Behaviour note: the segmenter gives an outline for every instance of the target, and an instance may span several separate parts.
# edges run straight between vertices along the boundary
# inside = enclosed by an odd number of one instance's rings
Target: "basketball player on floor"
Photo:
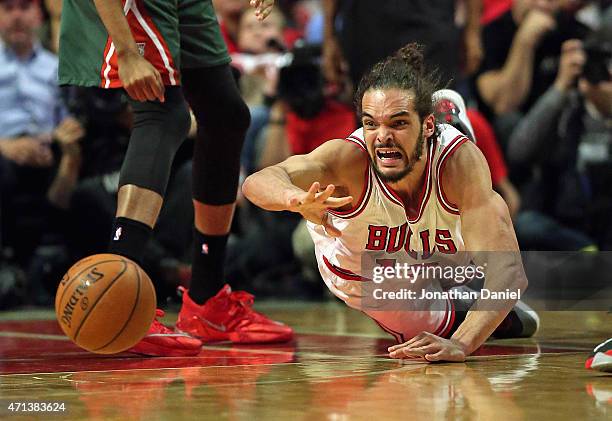
[[[432,262],[443,253],[460,256],[462,251],[511,251],[500,258],[488,262],[484,287],[493,291],[525,289],[527,283],[507,207],[501,197],[493,191],[488,166],[478,148],[453,126],[435,123],[433,98],[448,112],[456,110],[465,127],[469,127],[462,98],[453,91],[445,90],[434,93],[435,83],[430,73],[425,72],[422,55],[417,44],[409,44],[377,65],[362,79],[356,94],[356,102],[363,126],[347,139],[330,140],[308,155],[294,156],[281,163],[251,175],[242,186],[247,198],[262,208],[275,211],[288,210],[300,213],[307,220],[321,274],[329,289],[350,306],[359,308],[367,278],[362,272],[361,257],[364,251],[386,249],[389,257],[412,254],[422,263]],[[414,312],[408,311],[382,311],[360,308],[397,339],[400,344],[390,348],[390,356],[396,358],[424,358],[429,361],[462,361],[473,352],[497,329],[498,337],[529,336],[537,331],[538,319],[534,313],[515,306],[516,300],[507,300],[490,311],[470,311],[462,318],[451,302],[445,311]],[[396,247],[397,237],[406,238],[406,247]]]
[[[134,115],[134,124],[127,153],[121,170],[116,217],[108,252],[125,256],[139,263],[160,211],[174,156],[190,127],[189,104],[198,122],[198,128],[193,157],[193,200],[195,215],[192,279],[189,291],[184,291],[177,327],[182,333],[173,332],[155,319],[146,337],[131,350],[137,353],[162,356],[199,354],[202,341],[228,340],[239,343],[288,341],[294,333],[288,326],[272,321],[252,310],[252,296],[244,292],[233,292],[224,282],[223,267],[227,240],[235,205],[239,172],[239,158],[245,132],[250,122],[249,112],[240,95],[229,66],[230,59],[221,35],[211,0],[96,0],[92,1],[66,0],[63,4],[59,59],[60,84],[124,89],[129,96]],[[264,19],[270,12],[275,0],[250,0],[258,18]],[[163,311],[157,310],[157,317],[163,317]]]

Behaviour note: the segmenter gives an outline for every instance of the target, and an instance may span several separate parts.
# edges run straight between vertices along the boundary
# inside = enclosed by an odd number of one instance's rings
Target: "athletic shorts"
[[[123,0],[124,11],[140,53],[160,72],[165,85],[170,86],[180,85],[180,68],[189,68],[210,67],[230,63],[230,58],[223,40],[211,0]],[[122,88],[118,75],[117,54],[114,46],[97,12],[93,0],[64,0],[63,5],[60,35],[59,68],[59,84],[64,85],[89,86],[107,88]]]

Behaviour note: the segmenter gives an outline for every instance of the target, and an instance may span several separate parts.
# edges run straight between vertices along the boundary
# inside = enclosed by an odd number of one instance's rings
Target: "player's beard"
[[[421,126],[418,138],[415,147],[411,155],[407,158],[407,162],[405,166],[401,171],[389,174],[383,173],[378,166],[375,151],[374,152],[372,161],[373,167],[375,171],[383,182],[391,183],[398,182],[412,172],[417,162],[419,162],[423,153],[423,147],[425,140],[423,136],[423,128]]]

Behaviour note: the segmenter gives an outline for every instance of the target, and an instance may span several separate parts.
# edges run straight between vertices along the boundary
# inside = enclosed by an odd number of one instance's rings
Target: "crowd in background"
[[[402,2],[363,0],[278,0],[274,12],[263,22],[257,21],[247,0],[213,0],[241,91],[253,115],[241,159],[243,177],[295,154],[306,154],[329,139],[345,137],[359,126],[351,99],[360,77],[376,62],[412,40],[422,44],[429,66],[438,68],[441,84],[460,91],[466,100],[477,143],[490,165],[493,185],[508,204],[522,250],[594,251],[612,249],[612,9],[610,0],[414,0]],[[63,272],[77,259],[106,250],[115,209],[118,175],[131,128],[131,111],[122,92],[95,88],[70,88],[57,86],[57,56],[62,0],[0,0],[0,308],[16,305],[45,305],[52,302],[54,289]],[[319,278],[311,242],[299,215],[283,212],[272,213],[253,207],[240,194],[227,257],[227,280],[236,288],[245,288],[259,295],[312,299],[324,298],[324,286]],[[160,298],[173,297],[177,286],[189,284],[192,217],[190,157],[193,139],[187,138],[177,155],[164,207],[143,265],[156,284]]]

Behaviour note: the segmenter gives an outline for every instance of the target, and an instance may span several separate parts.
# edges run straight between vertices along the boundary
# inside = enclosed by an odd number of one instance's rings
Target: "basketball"
[[[122,256],[111,254],[97,254],[83,259],[74,264],[61,279],[56,295],[55,302],[56,317],[64,333],[75,343],[86,350],[96,353],[109,354],[121,352],[132,347],[144,337],[155,315],[156,305],[155,290],[149,277],[136,263]]]

